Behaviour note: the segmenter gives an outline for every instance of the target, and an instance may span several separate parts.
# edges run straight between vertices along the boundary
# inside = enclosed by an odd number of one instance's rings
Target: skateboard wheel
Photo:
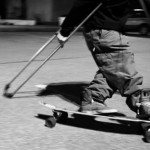
[[[150,124],[148,123],[142,123],[141,126],[144,132],[145,141],[149,143],[150,143]]]
[[[145,136],[146,142],[150,143],[150,128],[145,131]]]
[[[56,125],[56,121],[55,117],[49,117],[45,122],[45,126],[50,127],[48,128],[52,128]]]

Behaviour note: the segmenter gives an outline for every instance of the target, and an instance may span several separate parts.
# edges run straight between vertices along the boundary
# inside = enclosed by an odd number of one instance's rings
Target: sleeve
[[[61,30],[60,32],[64,37],[69,36],[69,34],[73,31],[74,27],[78,26],[92,11],[101,1],[102,0],[75,0],[75,1],[72,8],[61,26]]]

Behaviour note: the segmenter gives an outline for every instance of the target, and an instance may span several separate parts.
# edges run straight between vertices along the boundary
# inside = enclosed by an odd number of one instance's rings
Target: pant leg
[[[100,70],[98,71],[97,72],[93,80],[90,84],[88,88],[87,89],[91,91],[92,98],[94,101],[98,101],[103,102],[108,98],[111,98],[114,93],[116,90],[116,88],[112,86],[109,85],[106,78],[104,76]]]
[[[121,95],[123,96],[127,96],[141,89],[141,86],[143,79],[139,74],[135,68],[135,64],[133,60],[134,60],[133,53],[125,51],[122,51],[115,53],[97,54],[96,57],[96,58],[99,63],[99,69],[102,73],[106,79],[108,84],[111,86],[112,86],[119,90]]]
[[[127,96],[141,88],[140,85],[142,84],[143,78],[137,71],[135,68],[134,57],[133,53],[130,52],[130,47],[128,42],[124,36],[115,31],[99,30],[94,30],[88,33],[84,33],[87,45],[93,56],[93,57],[99,68],[99,70],[96,75],[94,79],[91,83],[88,89],[92,91],[91,94],[92,92],[93,97],[97,97],[97,96],[102,94],[104,97],[104,99],[112,96],[113,92],[117,89],[119,90],[122,96]]]
[[[83,101],[91,101],[92,98],[95,101],[105,102],[103,101],[107,98],[113,97],[112,96],[113,94],[116,90],[116,88],[112,86],[112,87],[109,86],[106,79],[101,71],[102,70],[98,70],[93,80],[88,87],[83,90],[82,97]],[[86,43],[98,67],[99,67],[99,62],[96,56],[96,46],[93,41],[95,41],[95,43],[100,44],[96,41],[98,41],[100,32],[99,30],[95,30],[97,31],[92,31],[88,33],[82,33],[84,34]]]
[[[85,104],[89,103],[94,100],[95,101],[102,103],[104,103],[104,102],[107,98],[111,98],[113,94],[116,90],[115,88],[111,88],[108,84],[105,77],[104,78],[103,74],[99,71],[98,70],[93,80],[88,87],[84,87],[84,88],[81,95],[81,104],[83,105],[87,105]]]

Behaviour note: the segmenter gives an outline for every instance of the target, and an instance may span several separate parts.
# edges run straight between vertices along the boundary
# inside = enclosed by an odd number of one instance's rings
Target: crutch
[[[36,56],[40,56],[38,55],[43,52],[46,47],[54,40],[57,34],[55,33],[41,48],[30,58],[25,66],[18,72],[14,78],[12,78],[12,80],[7,84],[6,85],[4,89],[4,96],[8,97],[12,97],[13,95],[9,93],[9,95],[7,92],[10,87],[11,83],[14,82],[17,78],[18,77],[22,74],[21,73],[32,63],[32,61],[36,60],[34,59],[38,57]]]
[[[8,98],[12,98],[23,85],[38,71],[52,56],[61,48],[62,48],[62,45],[60,42],[58,46],[56,46],[56,47],[39,66],[39,67],[34,70],[32,74],[29,75],[27,79],[22,82],[23,83],[19,85],[21,86],[17,86],[19,87],[15,89],[14,92],[10,93],[8,93],[8,89],[9,89],[12,82],[14,82],[14,79],[15,81],[17,77],[20,76],[20,75],[31,63],[48,45],[54,40],[57,35],[57,33],[60,31],[57,31],[44,45],[32,56],[28,62],[15,77],[5,86],[3,95]],[[67,38],[65,42],[63,44],[65,44],[74,33],[88,20],[95,11],[97,11],[98,7],[99,9],[102,4],[101,2],[85,19],[73,30]]]
[[[147,9],[143,0],[139,0],[140,3],[142,7],[145,12],[147,17],[150,18],[150,15]]]

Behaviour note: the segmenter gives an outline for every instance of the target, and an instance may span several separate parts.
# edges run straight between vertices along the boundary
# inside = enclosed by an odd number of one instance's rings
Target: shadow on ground
[[[89,85],[89,82],[63,82],[61,83],[54,83],[48,84],[46,88],[42,90],[39,91],[37,95],[40,96],[56,95],[62,98],[62,99],[72,103],[78,106],[80,105],[80,98],[81,92],[83,88]]]
[[[60,124],[81,128],[99,131],[106,132],[124,134],[131,134],[140,135],[142,134],[142,130],[139,123],[127,121],[111,121],[106,119],[106,121],[96,120],[95,117],[91,117],[82,115],[78,115],[74,114],[70,117],[68,117],[67,121],[59,121],[58,119],[57,123]],[[56,95],[61,97],[62,99],[75,104],[78,105],[80,105],[80,95],[83,88],[89,85],[89,82],[65,82],[61,83],[54,83],[48,84],[46,88],[42,90],[39,91],[38,96],[47,96]],[[53,117],[51,116],[42,114],[39,114],[35,117],[41,119],[42,119],[46,121],[49,117]],[[125,116],[124,114],[120,113],[113,115],[121,116]]]
[[[142,130],[140,126],[140,124],[132,122],[126,121],[125,122],[123,121],[114,122],[108,121],[102,121],[96,120],[94,119],[96,118],[87,116],[79,115],[74,115],[73,113],[73,116],[68,118],[66,121],[58,120],[57,123],[60,124],[61,124],[74,127],[83,128],[85,129],[99,131],[112,133],[127,134],[131,134],[140,135],[142,134]],[[37,114],[39,115],[35,117],[46,121],[49,117],[53,117],[48,115],[42,114]]]

